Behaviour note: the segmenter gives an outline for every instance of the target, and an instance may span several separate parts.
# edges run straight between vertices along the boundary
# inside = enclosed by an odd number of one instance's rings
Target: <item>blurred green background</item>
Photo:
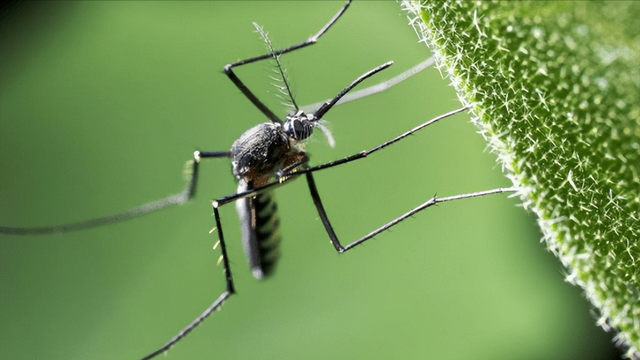
[[[226,150],[245,129],[265,119],[220,71],[224,64],[266,51],[250,22],[264,25],[276,47],[285,47],[315,33],[342,5],[338,2],[44,2],[22,4],[4,12],[0,27],[0,223],[5,226],[33,226],[77,221],[120,211],[180,191],[184,185],[182,169],[194,150]],[[562,266],[543,246],[534,218],[517,206],[517,201],[501,195],[441,205],[420,214],[352,251],[338,257],[330,244],[302,180],[277,190],[283,233],[282,259],[274,277],[259,283],[250,276],[239,239],[239,226],[233,205],[221,209],[238,293],[168,354],[167,359],[391,359],[591,359],[620,358],[609,334],[599,329],[580,290],[564,283]],[[136,359],[159,347],[205,309],[223,289],[222,269],[216,266],[210,199],[235,192],[229,163],[223,159],[204,162],[197,199],[191,203],[132,221],[58,236],[0,237],[0,350],[3,359]],[[316,180],[331,220],[345,244],[438,194],[443,196],[509,185],[466,115],[457,115],[362,161],[316,174]],[[298,102],[305,105],[331,97],[360,74],[390,59],[396,64],[375,78],[381,82],[429,57],[396,2],[355,2],[343,18],[314,46],[284,57]],[[437,115],[459,107],[455,94],[436,69],[429,69],[388,92],[336,107],[326,115],[338,145],[331,149],[320,134],[307,147],[315,165],[369,148]],[[269,79],[271,65],[266,62],[240,68],[236,73],[279,114],[285,115]]]

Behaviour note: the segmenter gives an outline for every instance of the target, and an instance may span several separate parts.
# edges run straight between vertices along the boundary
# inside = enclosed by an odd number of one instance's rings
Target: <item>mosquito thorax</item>
[[[313,128],[316,126],[317,120],[314,114],[307,114],[302,110],[297,110],[296,112],[288,115],[287,116],[283,125],[283,130],[287,135],[290,138],[296,141],[300,141],[309,138],[313,132]]]
[[[266,122],[254,126],[243,133],[233,144],[230,150],[233,174],[239,179],[243,178],[247,181],[257,181],[257,179],[266,178],[270,177],[275,171],[283,166],[283,164],[292,154],[298,152],[290,145],[290,138],[284,132],[281,125],[277,123]]]

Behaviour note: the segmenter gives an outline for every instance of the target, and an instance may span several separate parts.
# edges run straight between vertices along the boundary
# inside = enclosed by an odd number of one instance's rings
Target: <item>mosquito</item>
[[[225,290],[202,313],[167,342],[141,359],[151,359],[165,352],[191,332],[225,301],[236,292],[228,257],[219,208],[234,201],[241,224],[242,243],[253,275],[256,279],[263,279],[273,274],[278,258],[281,239],[277,208],[273,193],[275,189],[301,177],[305,178],[313,202],[333,247],[339,253],[346,252],[423,210],[439,203],[513,191],[513,188],[501,188],[446,197],[434,197],[353,242],[343,245],[337,237],[322,203],[314,178],[315,172],[345,164],[367,157],[441,120],[469,109],[463,107],[438,116],[370,149],[333,161],[313,166],[309,166],[310,156],[304,150],[304,143],[317,129],[323,132],[332,147],[334,142],[331,133],[324,125],[323,116],[336,105],[386,90],[428,67],[433,63],[433,59],[429,59],[391,79],[358,91],[351,91],[360,83],[391,66],[393,62],[389,61],[362,74],[345,87],[331,99],[304,107],[299,107],[292,94],[290,86],[280,60],[281,55],[315,44],[342,16],[351,4],[351,0],[347,0],[335,15],[314,35],[304,41],[276,51],[263,29],[254,23],[256,29],[266,43],[269,51],[265,54],[225,65],[223,71],[242,93],[269,121],[254,126],[243,133],[232,145],[229,151],[195,151],[189,163],[190,175],[185,189],[177,194],[116,214],[74,223],[39,227],[21,228],[0,226],[0,234],[7,235],[45,234],[70,232],[123,221],[151,213],[170,206],[184,203],[195,197],[200,163],[205,159],[227,158],[231,160],[233,174],[237,181],[237,193],[218,198],[212,202],[212,208],[218,240],[215,247],[219,247],[221,253],[218,264],[222,264],[225,280]],[[283,120],[261,101],[234,72],[234,68],[269,59],[274,62],[282,94],[290,103],[292,110]]]

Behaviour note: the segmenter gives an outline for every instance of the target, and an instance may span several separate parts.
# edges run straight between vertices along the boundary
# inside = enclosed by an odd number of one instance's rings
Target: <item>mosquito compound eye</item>
[[[311,136],[313,129],[313,125],[307,120],[302,120],[298,118],[290,118],[284,123],[283,128],[284,131],[289,137],[298,141],[303,140]]]

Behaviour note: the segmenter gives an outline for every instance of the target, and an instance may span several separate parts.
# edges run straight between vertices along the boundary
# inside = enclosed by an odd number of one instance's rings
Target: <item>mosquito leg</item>
[[[244,192],[230,195],[215,200],[212,204],[221,252],[221,258],[225,275],[226,289],[205,311],[166,343],[163,346],[142,358],[141,360],[146,360],[151,359],[165,352],[182,339],[202,322],[214,311],[220,308],[225,300],[235,293],[235,289],[233,281],[224,238],[222,226],[219,213],[219,207],[243,198],[254,196],[263,191],[266,191],[282,185],[284,183],[278,182],[273,182],[259,188]]]
[[[409,130],[402,134],[397,136],[394,138],[368,150],[364,150],[358,153],[340,159],[304,169],[301,169],[295,172],[296,175],[313,172],[329,168],[364,158],[371,154],[380,150],[401,140],[426,127],[443,119],[468,109],[469,105],[449,112],[434,118]],[[291,173],[285,173],[281,175],[286,176],[291,175]]]
[[[275,123],[282,123],[282,121],[255,96],[248,88],[235,74],[231,68],[248,64],[265,59],[280,55],[314,44],[342,15],[350,5],[351,0],[347,0],[340,10],[314,35],[302,42],[277,51],[270,52],[266,54],[235,62],[224,66],[223,71],[242,93],[268,118]]]
[[[187,201],[194,197],[196,191],[198,175],[199,164],[202,159],[217,158],[223,157],[230,158],[231,156],[229,151],[222,152],[200,151],[195,151],[193,155],[193,163],[190,176],[188,184],[186,188],[182,193],[184,193],[185,200],[183,202]]]
[[[21,228],[0,226],[0,234],[15,235],[38,235],[70,232],[99,226],[127,220],[154,212],[170,206],[184,203],[188,201],[195,195],[197,184],[199,165],[201,159],[210,158],[231,157],[230,152],[208,152],[194,151],[193,160],[189,161],[189,179],[187,185],[184,190],[178,193],[128,210],[123,212],[83,221],[59,225],[36,227],[25,227]]]
[[[219,207],[226,204],[230,203],[243,198],[252,197],[262,192],[274,189],[281,186],[297,177],[297,173],[288,173],[283,181],[277,181],[269,183],[258,188],[249,190],[244,192],[232,194],[219,198],[214,201],[214,207]]]
[[[306,173],[306,177],[311,195],[312,199],[327,233],[334,247],[339,253],[343,253],[345,249],[341,244],[337,237],[329,220],[327,216],[316,186],[315,181],[311,172]]]
[[[233,281],[228,257],[222,229],[222,224],[220,218],[217,204],[214,201],[213,209],[221,252],[221,259],[223,264],[223,268],[225,276],[226,288],[224,292],[200,315],[165,344],[160,348],[140,359],[145,360],[151,359],[165,352],[187,335],[208,317],[214,311],[220,308],[224,302],[226,300],[235,293],[235,289]]]
[[[488,195],[516,191],[516,188],[499,188],[483,191],[446,197],[440,197],[434,196],[424,203],[389,222],[357,240],[345,246],[342,245],[338,239],[327,216],[326,212],[320,198],[312,173],[307,173],[306,176],[312,198],[324,226],[336,250],[340,253],[347,251],[396,225],[407,218],[412,216],[425,209],[439,203]]]
[[[280,170],[275,173],[275,178],[280,182],[287,180],[290,174],[298,172],[296,169],[302,165],[306,165],[310,160],[309,155],[305,152],[300,152],[297,156],[296,161],[284,167]]]

